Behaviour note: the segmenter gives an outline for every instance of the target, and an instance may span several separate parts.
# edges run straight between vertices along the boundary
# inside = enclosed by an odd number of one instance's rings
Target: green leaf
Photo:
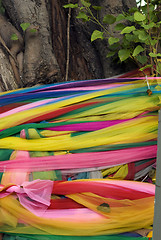
[[[141,13],[137,11],[134,13],[134,20],[137,21],[144,21],[146,18],[146,16]]]
[[[121,34],[129,33],[137,29],[133,26],[129,26],[131,27],[125,27],[121,32]]]
[[[137,28],[134,32],[133,30],[133,34],[138,35],[143,31],[141,30],[137,30]]]
[[[138,36],[140,32],[140,30],[137,30],[133,31],[133,34]]]
[[[147,14],[147,5],[143,5],[145,6],[141,6],[141,11],[145,14]]]
[[[103,23],[109,24],[113,24],[116,20],[116,18],[112,15],[108,14],[106,15],[105,15],[103,19]]]
[[[129,33],[131,34],[125,34],[126,39],[130,42],[135,42],[139,39],[138,38],[136,35]]]
[[[66,8],[78,8],[78,4],[67,4],[62,7]]]
[[[125,36],[122,38],[122,44],[121,48],[125,48],[126,49],[131,48],[131,42],[128,41]]]
[[[156,7],[155,6],[155,5],[157,1],[159,4],[160,0],[158,1],[159,0],[153,2],[155,2],[154,4],[149,4],[149,7],[150,13],[154,13],[153,12]],[[150,1],[152,2],[154,1]]]
[[[92,4],[87,1],[83,0],[81,0],[82,5],[86,7],[90,7],[91,5]]]
[[[129,13],[133,13],[137,11],[138,10],[137,7],[131,7],[133,8],[129,9]]]
[[[160,75],[161,75],[161,62],[157,62],[156,67],[156,68]]]
[[[104,7],[98,6],[92,6],[92,8],[98,11],[99,11]]]
[[[119,49],[118,55],[122,63],[123,60],[124,61],[130,57],[130,50],[128,49],[121,49],[120,51]]]
[[[125,27],[125,25],[121,23],[119,23],[113,28],[117,31],[120,31],[124,29]]]
[[[31,33],[36,33],[37,31],[37,29],[33,29],[35,28],[31,29],[30,30]]]
[[[153,66],[151,65],[147,65],[139,69],[139,71],[142,71],[148,68],[151,68]]]
[[[140,45],[138,45],[134,50],[132,56],[134,57],[138,55],[139,53],[144,51],[144,48]]]
[[[144,41],[150,36],[143,30],[141,30],[137,33],[139,33],[138,36],[139,39],[143,41]]]
[[[3,16],[5,13],[5,8],[3,6],[1,0],[0,3],[0,12]]]
[[[158,18],[155,14],[155,12],[154,12],[150,14],[151,20],[152,21],[156,23],[157,23],[158,19]]]
[[[153,39],[149,39],[151,45],[154,46],[157,42],[157,40]]]
[[[118,51],[119,46],[120,48],[120,44],[118,43],[114,43],[116,44],[111,45],[108,47],[110,50],[111,51],[115,51],[116,53],[116,49]]]
[[[12,34],[11,36],[11,40],[15,40],[13,41],[18,40],[18,36],[16,34]]]
[[[140,55],[136,56],[136,58],[142,65],[146,64],[148,60],[147,56],[143,56]]]
[[[119,14],[116,18],[116,20],[117,22],[125,19],[126,18],[123,14]]]
[[[154,53],[150,52],[149,55],[151,57],[161,57],[161,53]]]
[[[145,42],[149,37],[149,36],[146,32],[145,30],[136,30],[132,32],[134,33],[133,34],[137,36],[138,36],[139,40]]]
[[[96,30],[92,33],[91,38],[91,42],[97,39],[104,39],[103,34],[103,32]]]
[[[149,30],[149,29],[154,27],[155,25],[155,23],[153,22],[147,25],[143,24],[142,23],[142,27],[147,30]]]
[[[85,14],[87,13],[81,11],[81,13],[80,11],[76,18],[81,19],[85,21],[89,21],[89,17]]]
[[[109,45],[111,45],[120,41],[120,39],[119,38],[109,37],[108,40]]]
[[[30,23],[21,23],[20,25],[23,31],[26,31],[30,25]]]
[[[116,52],[111,52],[113,51],[109,52],[106,56],[107,58],[110,57],[114,56]]]
[[[149,47],[149,45],[151,45],[149,37],[145,40],[145,44]]]
[[[133,22],[134,22],[134,17],[130,15],[131,16],[126,16],[126,20]]]

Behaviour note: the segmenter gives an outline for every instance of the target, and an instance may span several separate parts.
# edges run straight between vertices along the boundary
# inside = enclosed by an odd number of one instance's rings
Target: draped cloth
[[[111,234],[120,233],[127,231],[133,231],[139,228],[147,228],[151,226],[153,221],[154,194],[155,186],[147,183],[113,180],[100,180],[78,180],[70,182],[54,182],[52,190],[52,194],[57,195],[63,195],[67,198],[71,199],[79,204],[83,205],[83,208],[67,209],[47,209],[42,212],[43,208],[40,209],[40,203],[47,205],[49,200],[47,200],[51,193],[47,195],[46,184],[49,186],[48,179],[47,182],[39,180],[29,184],[23,184],[24,191],[20,191],[20,187],[11,184],[5,187],[1,186],[0,204],[1,206],[1,231],[23,233],[27,234],[29,232],[35,234],[49,234],[78,236]],[[25,201],[26,199],[34,205],[34,213],[29,204]],[[21,195],[24,197],[24,192],[27,193],[29,197],[24,200]],[[45,195],[40,193],[44,193],[45,190]],[[15,193],[18,198],[15,197]]]
[[[149,83],[152,95],[147,95],[147,85],[144,78],[117,78],[109,79],[77,81],[47,85],[30,88],[20,89],[0,94],[0,176],[1,180],[0,197],[0,231],[10,234],[31,234],[31,238],[35,239],[44,235],[48,239],[52,239],[70,238],[81,237],[86,239],[91,237],[110,240],[119,240],[127,238],[119,234],[134,231],[141,228],[146,228],[150,229],[153,223],[154,207],[154,192],[155,188],[150,177],[149,171],[155,169],[157,150],[158,112],[160,108],[160,100],[161,94],[160,79],[149,78]],[[89,176],[92,171],[99,172],[103,179],[78,179],[79,172]],[[109,180],[104,177],[115,179],[136,179],[140,182],[123,180]],[[149,183],[143,183],[145,178]],[[117,173],[113,169],[119,169]],[[131,235],[130,239],[136,239]]]

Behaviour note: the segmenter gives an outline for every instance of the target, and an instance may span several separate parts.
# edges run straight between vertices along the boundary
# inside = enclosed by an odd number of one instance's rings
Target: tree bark
[[[17,85],[16,80],[14,76],[13,70],[9,62],[9,59],[8,58],[2,49],[0,49],[0,91],[7,91],[18,88],[18,83]]]
[[[15,25],[17,29],[22,32],[20,28],[20,23],[30,23],[31,25],[26,31],[24,35],[25,46],[24,53],[24,63],[23,80],[26,86],[31,86],[37,83],[47,83],[59,81],[61,80],[61,76],[60,69],[52,49],[51,40],[51,34],[49,22],[49,18],[45,0],[34,0],[36,1],[28,0],[4,0],[3,4],[11,20]],[[36,33],[29,31],[32,29],[36,29]]]
[[[52,0],[52,17],[53,43],[53,47],[60,67],[62,72],[63,80],[65,79],[66,70],[67,56],[67,26],[68,10],[66,10],[62,7],[67,3],[64,1],[60,0],[54,1],[56,0]],[[86,58],[85,58],[83,53],[84,49],[80,46],[80,41],[85,41],[87,40],[83,39],[81,35],[79,36],[77,27],[74,22],[75,15],[74,17],[73,12],[72,10],[71,14],[70,31],[70,39],[69,50],[70,54],[69,69],[69,80],[73,80],[90,79],[94,77],[91,72],[90,67],[88,67],[88,63]],[[88,40],[88,45],[90,46],[89,42]],[[87,51],[90,51],[89,47]]]

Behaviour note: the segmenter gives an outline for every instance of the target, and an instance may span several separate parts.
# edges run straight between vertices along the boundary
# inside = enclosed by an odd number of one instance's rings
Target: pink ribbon
[[[76,169],[93,168],[99,168],[97,167],[107,168],[128,163],[135,162],[146,159],[155,159],[157,154],[157,145],[151,145],[153,146],[148,146],[129,148],[117,150],[109,151],[95,152],[79,153],[62,155],[35,157],[30,157],[29,152],[25,151],[16,151],[16,157],[14,160],[2,161],[0,163],[0,171],[9,170],[7,171],[14,170],[21,170],[30,172],[31,171],[36,171],[59,170],[68,170],[74,169],[75,172],[77,172]]]
[[[20,186],[13,185],[4,190],[2,189],[0,193],[0,198],[6,197],[7,196],[13,193],[16,193],[22,206],[24,207],[34,214],[39,216],[45,213],[45,212],[50,205],[50,201],[53,187],[53,181],[47,180],[42,180],[38,179],[31,182],[25,182]]]

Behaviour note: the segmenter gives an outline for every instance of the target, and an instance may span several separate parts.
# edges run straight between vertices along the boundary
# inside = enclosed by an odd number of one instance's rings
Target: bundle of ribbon
[[[7,214],[1,218],[1,223],[6,224],[7,222],[8,227],[4,225],[0,226],[2,230],[24,233],[28,233],[28,231],[38,234],[40,230],[47,234],[70,235],[80,236],[108,234],[115,233],[121,233],[127,231],[132,231],[138,228],[151,227],[153,220],[154,192],[154,185],[147,183],[113,180],[98,180],[82,180],[53,182],[48,180],[38,180],[28,183],[24,183],[20,186],[15,185],[1,186],[0,201],[3,215],[7,209]],[[67,204],[66,209],[53,209],[55,202],[52,202],[52,194],[59,196],[64,194],[65,198],[63,203]],[[68,203],[72,207],[73,201],[79,204],[73,208],[68,208]]]
[[[160,108],[160,79],[150,78],[146,79],[142,78],[116,78],[112,79],[89,80],[63,83],[16,90],[0,94],[0,156],[1,186],[0,199],[1,209],[0,228],[1,232],[20,233],[28,233],[40,235],[45,234],[60,235],[69,235],[73,236],[86,235],[100,235],[103,239],[103,234],[118,234],[128,231],[134,231],[141,228],[150,228],[153,222],[154,188],[153,182],[155,175],[155,167],[157,147],[158,112]],[[150,183],[145,183],[129,181],[108,180],[104,179],[100,180],[94,178],[145,180]],[[109,236],[109,239],[115,238],[122,239],[120,235]],[[151,94],[146,94],[150,86]],[[82,178],[86,180],[75,180]]]

